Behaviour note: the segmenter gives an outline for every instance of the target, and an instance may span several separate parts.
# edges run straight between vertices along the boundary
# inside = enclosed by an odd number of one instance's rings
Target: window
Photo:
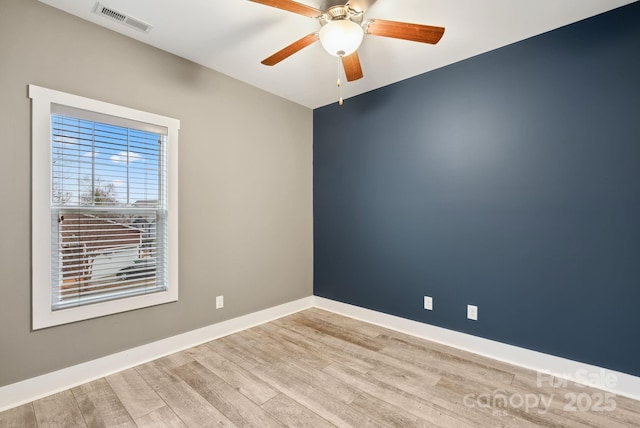
[[[32,98],[33,180],[32,246],[33,262],[33,328],[37,329],[174,301],[178,299],[177,252],[177,145],[179,121],[169,118],[30,85],[28,95]]]

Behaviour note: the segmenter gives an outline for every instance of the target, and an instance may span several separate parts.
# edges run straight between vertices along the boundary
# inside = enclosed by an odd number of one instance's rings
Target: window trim
[[[33,85],[28,85],[28,92],[32,102],[32,329],[36,330],[44,328],[171,302],[178,301],[178,133],[180,126],[179,120],[159,115]],[[53,311],[52,306],[51,267],[51,204],[52,200],[51,157],[51,120],[52,104],[62,105],[164,127],[168,128],[167,167],[167,177],[168,241],[167,245],[168,261],[168,279],[167,290],[144,295],[140,295]]]

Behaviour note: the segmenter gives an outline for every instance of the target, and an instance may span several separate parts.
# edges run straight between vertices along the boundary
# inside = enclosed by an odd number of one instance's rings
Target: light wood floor
[[[620,427],[640,427],[640,402],[621,397],[604,396],[602,391],[568,385],[560,387],[548,382],[537,388],[538,375],[534,372],[316,309],[310,309],[98,380],[5,412],[0,413],[0,427],[206,427],[210,426],[267,427],[460,427]]]

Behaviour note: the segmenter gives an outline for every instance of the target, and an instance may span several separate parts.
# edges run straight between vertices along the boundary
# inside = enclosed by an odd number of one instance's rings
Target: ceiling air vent
[[[151,25],[130,16],[120,11],[115,10],[97,2],[93,12],[99,15],[110,19],[120,23],[134,29],[147,33],[153,28]]]

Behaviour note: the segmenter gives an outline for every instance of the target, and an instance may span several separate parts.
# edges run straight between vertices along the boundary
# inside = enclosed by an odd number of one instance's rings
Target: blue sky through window
[[[63,206],[112,205],[126,207],[144,201],[148,207],[151,201],[156,202],[160,199],[159,177],[161,170],[162,144],[164,137],[155,133],[59,115],[52,114],[52,175],[53,204]]]

